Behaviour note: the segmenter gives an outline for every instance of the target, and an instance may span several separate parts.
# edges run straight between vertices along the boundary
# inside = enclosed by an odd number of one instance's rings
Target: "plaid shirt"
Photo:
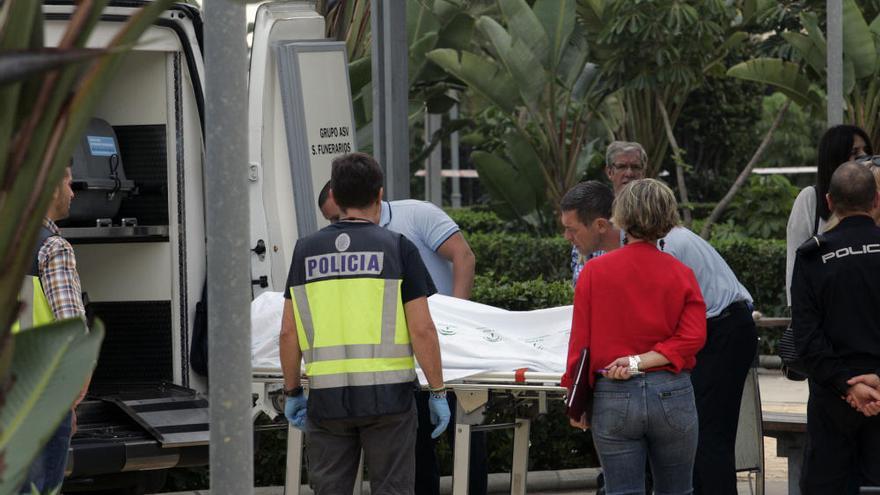
[[[77,272],[74,252],[70,243],[60,236],[60,231],[52,220],[45,218],[42,224],[56,235],[49,237],[40,248],[38,255],[38,264],[41,284],[45,295],[56,320],[78,317],[85,318],[80,280]]]

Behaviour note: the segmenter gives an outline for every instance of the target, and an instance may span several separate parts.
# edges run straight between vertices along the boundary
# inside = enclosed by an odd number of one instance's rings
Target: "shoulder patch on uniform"
[[[352,252],[348,253],[340,252],[306,257],[304,261],[305,265],[305,277],[307,281],[319,278],[334,276],[378,275],[382,273],[384,262],[384,253],[380,251],[374,252]]]

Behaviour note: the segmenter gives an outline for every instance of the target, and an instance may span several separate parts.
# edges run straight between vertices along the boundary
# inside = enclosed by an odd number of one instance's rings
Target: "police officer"
[[[875,217],[880,209],[880,198],[874,178],[866,165],[850,162],[839,167],[832,176],[826,198],[830,208],[841,220],[837,226],[823,235],[812,238],[797,249],[791,289],[792,301],[792,323],[797,351],[803,360],[808,373],[810,394],[807,407],[807,443],[800,485],[803,494],[856,493],[859,485],[880,485],[880,417],[870,417],[849,406],[847,400],[857,406],[880,400],[880,392],[860,382],[858,378],[876,378],[880,364],[880,229],[875,224]],[[857,472],[858,479],[850,479]]]
[[[373,158],[360,152],[337,157],[332,164],[330,193],[342,213],[339,221],[297,242],[288,279],[280,340],[281,360],[287,398],[285,413],[291,424],[307,431],[309,479],[317,495],[352,493],[362,447],[369,472],[372,494],[413,494],[416,416],[413,393],[417,386],[413,354],[423,370],[431,392],[429,404],[435,437],[442,434],[450,418],[443,382],[439,343],[426,298],[437,292],[414,244],[400,234],[378,227],[383,178],[382,170]],[[300,359],[304,360],[309,383],[309,397],[304,396],[300,381]]]

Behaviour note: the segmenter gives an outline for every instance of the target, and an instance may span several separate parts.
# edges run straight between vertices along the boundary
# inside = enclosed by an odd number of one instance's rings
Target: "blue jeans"
[[[649,460],[654,484],[654,493],[658,495],[687,495],[693,492],[692,483],[693,469],[698,439],[698,417],[689,373],[675,374],[659,370],[623,382],[599,377],[595,385],[593,412],[591,423],[592,436],[604,471],[607,495],[645,494],[645,464]]]
[[[67,462],[70,443],[72,424],[72,416],[68,413],[40,452],[31,464],[25,481],[21,488],[21,494],[31,494],[31,484],[35,485],[40,493],[47,492],[61,485],[63,481]]]

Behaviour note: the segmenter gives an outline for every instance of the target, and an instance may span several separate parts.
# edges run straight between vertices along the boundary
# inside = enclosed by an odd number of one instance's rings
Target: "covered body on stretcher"
[[[490,383],[510,380],[522,382],[527,376],[529,382],[558,383],[565,366],[571,322],[572,307],[568,306],[523,312],[514,312],[442,295],[434,295],[428,299],[431,314],[438,331],[445,382],[479,382],[484,377]],[[266,292],[252,302],[252,359],[254,370],[260,374],[271,375],[273,370],[280,374],[278,338],[283,304],[282,293]],[[423,376],[419,370],[420,380],[425,383]]]

